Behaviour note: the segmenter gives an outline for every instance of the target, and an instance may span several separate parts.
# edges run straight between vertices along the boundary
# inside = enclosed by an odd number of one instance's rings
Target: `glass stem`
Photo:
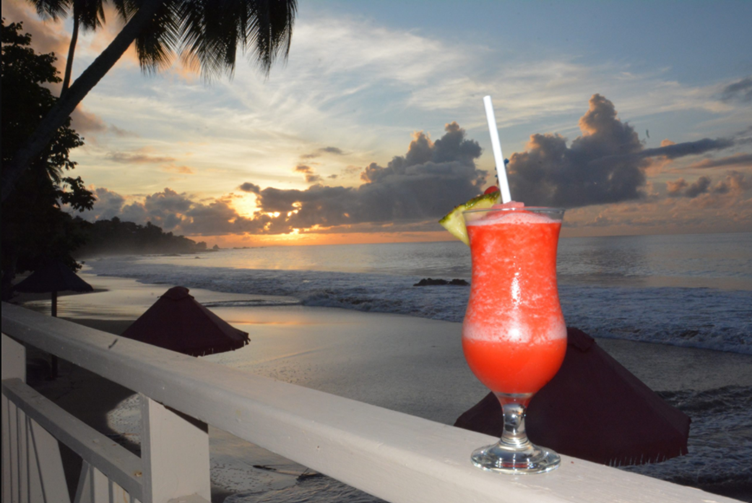
[[[511,395],[498,393],[496,395],[502,407],[504,420],[503,430],[501,435],[500,444],[513,449],[523,449],[529,446],[530,442],[527,436],[525,426],[526,407],[533,394],[527,394]]]

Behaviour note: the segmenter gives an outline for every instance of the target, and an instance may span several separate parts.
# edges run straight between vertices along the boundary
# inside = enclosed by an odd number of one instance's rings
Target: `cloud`
[[[126,198],[105,188],[96,188],[94,192],[97,199],[92,210],[81,213],[82,218],[92,221],[116,217],[142,225],[150,222],[166,231],[187,235],[211,235],[238,234],[247,232],[256,233],[270,220],[265,215],[253,220],[239,216],[231,203],[233,197],[227,196],[206,201],[197,201],[185,193],[179,193],[167,187],[162,191],[149,195],[142,199],[128,202]]]
[[[113,162],[129,164],[146,164],[157,163],[174,162],[176,159],[172,157],[162,156],[153,156],[143,153],[110,152],[105,158]]]
[[[707,192],[711,182],[711,179],[703,176],[698,178],[695,182],[687,187],[684,191],[684,196],[691,198],[697,197],[699,195]]]
[[[301,158],[306,159],[310,159],[319,157],[323,154],[345,155],[344,151],[337,147],[330,146],[328,147],[323,147],[318,149],[312,153],[302,155]]]
[[[138,137],[138,134],[118,127],[114,125],[110,124],[108,128],[108,132],[120,137]]]
[[[176,173],[181,174],[188,174],[192,175],[196,172],[188,166],[182,165],[177,165],[171,164],[161,167],[164,171]]]
[[[725,179],[717,183],[712,192],[719,194],[736,193],[748,190],[752,187],[752,181],[747,180],[744,174],[737,171],[729,171],[726,175]]]
[[[669,197],[678,197],[695,198],[704,194],[714,194],[723,195],[731,193],[739,193],[752,187],[752,182],[746,180],[745,175],[737,171],[729,171],[724,178],[712,186],[712,178],[703,175],[690,185],[684,178],[667,182],[667,193]]]
[[[339,148],[330,146],[331,147],[325,147],[318,150],[323,153],[328,153],[338,155],[344,155],[344,152],[340,149]]]
[[[96,135],[103,134],[112,134],[119,137],[137,137],[137,134],[120,128],[111,124],[105,123],[97,114],[90,112],[83,107],[80,103],[74,110],[71,116],[73,129],[82,134],[92,134]]]
[[[550,52],[533,49],[510,50],[507,45],[489,44],[474,38],[455,39],[380,26],[362,19],[321,13],[302,19],[296,24],[295,43],[286,71],[296,76],[281,83],[286,100],[301,99],[298,110],[308,112],[314,110],[330,112],[337,108],[344,115],[382,116],[386,108],[392,117],[410,110],[428,111],[457,119],[471,131],[482,126],[482,113],[478,115],[479,96],[493,94],[500,127],[549,119],[556,115],[575,113],[583,89],[605,89],[622,99],[622,107],[632,117],[674,110],[729,108],[718,101],[718,86],[690,87],[672,78],[662,69],[639,73],[618,61],[586,62],[577,54],[568,54],[561,46]],[[338,89],[337,101],[330,98],[332,88]]]
[[[478,194],[485,181],[486,173],[476,168],[475,161],[481,154],[479,143],[465,138],[465,132],[457,123],[446,124],[444,136],[434,142],[423,132],[415,133],[405,155],[395,157],[385,166],[372,163],[362,170],[363,182],[359,187],[328,187],[317,184],[303,190],[284,190],[272,187],[263,188],[248,181],[237,188],[244,192],[256,194],[257,212],[250,218],[240,216],[232,204],[232,196],[198,201],[186,193],[179,193],[169,188],[129,203],[125,197],[103,188],[96,189],[97,200],[92,211],[82,214],[89,220],[117,217],[144,225],[148,220],[168,231],[189,235],[256,234],[286,234],[297,228],[304,232],[373,232],[438,229],[435,221],[453,207]],[[296,170],[304,173],[311,168],[301,164]]]
[[[582,135],[567,146],[567,139],[557,134],[536,134],[531,136],[526,152],[512,154],[508,168],[511,190],[514,198],[530,205],[560,206],[570,208],[640,199],[645,196],[646,178],[645,170],[650,166],[649,158],[674,159],[728,148],[737,143],[732,138],[704,139],[676,144],[665,139],[658,148],[645,149],[633,127],[619,120],[613,102],[596,93],[590,100],[588,112],[580,118],[579,125]]]
[[[125,202],[125,198],[119,194],[116,193],[105,188],[95,188],[94,193],[96,199],[95,204],[95,214],[87,212],[83,216],[89,220],[104,219],[110,219],[121,214]]]
[[[465,138],[465,131],[456,123],[446,124],[444,135],[434,143],[425,133],[415,133],[405,156],[395,156],[384,168],[373,162],[361,172],[362,185],[358,187],[329,187],[315,185],[305,190],[284,190],[268,187],[258,192],[257,203],[259,214],[274,214],[263,231],[270,233],[286,233],[294,229],[309,229],[315,226],[326,227],[371,223],[386,224],[439,218],[454,206],[478,194],[487,174],[477,169],[474,161],[480,156],[481,150],[477,142]]]
[[[259,194],[261,190],[259,186],[250,182],[245,182],[238,187],[239,190],[246,192],[257,194]]]
[[[72,124],[72,128],[81,134],[106,132],[108,128],[107,124],[97,115],[84,110],[82,104],[76,107],[71,115]]]
[[[565,138],[557,134],[538,134],[532,135],[526,152],[513,154],[508,167],[512,197],[529,205],[542,205],[574,207],[608,203],[640,198],[646,181],[644,172],[645,162],[629,154],[638,154],[643,148],[637,134],[631,126],[619,120],[613,103],[597,93],[590,100],[589,111],[578,121],[583,134],[568,147]],[[613,158],[609,163],[592,163],[603,158]]]
[[[81,213],[82,218],[91,221],[106,219],[117,217],[124,221],[128,221],[143,225],[147,222],[151,222],[166,231],[173,231],[182,230],[185,223],[193,223],[185,217],[191,209],[200,204],[193,201],[185,194],[180,194],[168,188],[156,193],[147,196],[139,201],[129,200],[116,192],[100,187],[93,190],[96,200],[92,210]]]
[[[186,210],[191,204],[184,194],[179,194],[175,191],[168,188],[165,188],[162,192],[153,194],[145,198],[144,206],[149,210],[165,210],[174,212]]]
[[[667,144],[657,148],[642,150],[638,156],[643,158],[650,157],[665,157],[669,159],[674,159],[691,155],[697,155],[716,150],[720,150],[728,148],[734,145],[736,141],[727,138],[711,139],[706,138],[700,140],[689,142]]]
[[[344,177],[349,177],[356,176],[360,174],[362,168],[357,166],[351,165],[345,167],[342,171],[342,173]]]
[[[718,159],[706,159],[693,164],[688,167],[693,168],[705,169],[709,168],[729,166],[752,165],[752,154],[744,154],[741,153]]]
[[[305,174],[305,178],[307,183],[319,183],[323,178],[319,175],[315,174],[314,170],[310,166],[304,165],[298,165],[293,171]]]
[[[683,195],[683,191],[687,188],[688,184],[684,178],[681,178],[674,181],[667,182],[667,192],[670,197],[678,197]]]
[[[747,77],[737,82],[730,84],[723,89],[721,96],[722,101],[726,102],[739,101],[737,102],[747,103],[752,102],[752,77]]]

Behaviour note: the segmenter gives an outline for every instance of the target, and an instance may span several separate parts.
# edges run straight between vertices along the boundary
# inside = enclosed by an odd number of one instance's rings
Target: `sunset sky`
[[[74,128],[85,137],[86,145],[72,152],[76,172],[99,197],[93,211],[82,216],[89,219],[118,217],[143,224],[148,220],[166,230],[223,247],[275,244],[313,244],[451,239],[436,222],[447,211],[492,184],[494,165],[482,101],[485,94],[492,95],[514,198],[528,203],[568,207],[565,236],[752,231],[752,2],[746,1],[539,1],[406,1],[360,2],[300,0],[288,62],[276,64],[267,78],[245,56],[238,59],[234,75],[207,81],[177,59],[170,69],[153,76],[141,73],[132,49],[84,100],[74,115]],[[40,20],[29,1],[2,0],[5,23],[22,21],[39,52],[56,52],[62,70],[72,23]],[[79,75],[116,34],[121,25],[111,10],[105,29],[80,37],[73,74]]]

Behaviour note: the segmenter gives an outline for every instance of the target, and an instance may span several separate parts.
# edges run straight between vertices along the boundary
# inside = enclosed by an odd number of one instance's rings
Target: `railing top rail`
[[[551,473],[534,476],[507,476],[481,471],[471,465],[468,454],[476,447],[496,440],[491,437],[306,388],[265,378],[85,327],[3,303],[2,308],[2,333],[51,353],[214,426],[388,501],[399,502],[483,501],[510,502],[526,501],[599,503],[604,501],[682,503],[735,501],[695,489],[677,485],[565,456],[559,469]]]

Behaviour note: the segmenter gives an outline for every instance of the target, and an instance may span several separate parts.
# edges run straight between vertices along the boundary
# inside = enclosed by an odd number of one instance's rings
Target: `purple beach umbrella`
[[[527,433],[532,443],[551,448],[560,453],[603,464],[622,465],[651,463],[686,454],[690,423],[690,417],[666,402],[601,348],[592,337],[575,328],[567,328],[568,344],[564,362],[556,376],[533,397],[529,405],[526,423]],[[500,437],[503,422],[501,408],[496,397],[491,393],[458,418],[455,426]]]
[[[177,286],[170,289],[125,331],[122,336],[188,355],[197,356],[234,350],[241,348],[249,342],[248,334],[233,327],[196,301],[189,293],[189,289],[181,286]]]

